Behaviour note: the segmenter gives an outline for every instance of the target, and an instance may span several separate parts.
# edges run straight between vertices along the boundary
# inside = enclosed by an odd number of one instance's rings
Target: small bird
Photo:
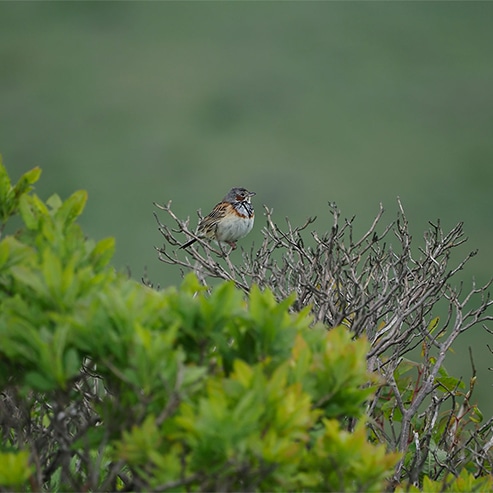
[[[251,197],[255,195],[255,192],[250,192],[244,188],[235,188],[231,189],[221,202],[216,205],[211,212],[200,221],[197,231],[197,236],[213,240],[230,245],[232,249],[236,249],[236,241],[244,237],[252,230],[254,222],[254,211],[251,201]],[[197,238],[194,238],[179,247],[186,248],[195,242]]]

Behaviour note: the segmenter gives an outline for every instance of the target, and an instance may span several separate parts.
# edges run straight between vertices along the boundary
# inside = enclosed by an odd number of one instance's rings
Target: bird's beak
[[[251,197],[257,194],[255,193],[257,192],[249,192],[249,197]]]

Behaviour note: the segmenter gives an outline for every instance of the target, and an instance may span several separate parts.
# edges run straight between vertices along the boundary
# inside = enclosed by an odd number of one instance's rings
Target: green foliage
[[[10,360],[23,367],[23,371],[15,375],[37,390],[52,390],[58,387],[67,389],[67,382],[79,373],[82,355],[78,346],[74,320],[87,317],[89,301],[114,277],[112,270],[105,268],[113,250],[113,241],[105,240],[96,244],[86,240],[75,220],[82,210],[86,200],[86,192],[76,192],[64,203],[56,196],[51,197],[45,205],[36,195],[21,195],[18,200],[20,213],[26,227],[15,237],[8,236],[0,242],[0,298],[2,305],[0,316],[0,335],[3,340],[2,351]]]
[[[325,418],[333,413],[332,409],[328,412],[314,403],[321,393],[331,386],[329,393],[336,396],[339,391],[337,384],[328,383],[321,389],[315,384],[304,386],[302,381],[316,369],[317,358],[292,345],[293,355],[274,369],[270,360],[265,360],[252,365],[237,359],[228,377],[221,371],[207,380],[202,390],[181,403],[173,419],[159,426],[156,419],[149,418],[140,426],[125,434],[118,448],[117,456],[125,460],[147,477],[152,473],[154,482],[149,483],[152,489],[164,484],[171,484],[179,471],[184,483],[200,484],[200,489],[214,490],[221,486],[229,490],[297,490],[356,491],[382,488],[383,481],[396,460],[396,455],[386,455],[384,447],[376,447],[367,442],[363,422],[354,434],[342,430],[337,420]],[[345,328],[341,327],[330,332],[314,331],[327,354],[350,353],[353,345],[365,347],[364,341],[352,342]],[[349,380],[354,379],[361,385],[367,381],[366,370],[358,365],[348,368]],[[354,392],[340,392],[338,408],[344,411],[345,402],[350,416],[355,397]],[[361,390],[359,394],[360,407],[369,392]],[[300,332],[297,336],[297,347],[305,344]]]
[[[0,487],[3,486],[14,488],[19,487],[26,483],[33,472],[34,468],[29,462],[29,452],[25,450],[21,451],[11,452],[0,452]]]
[[[464,469],[463,469],[459,475],[447,474],[441,481],[435,481],[431,480],[426,476],[424,480],[422,490],[412,485],[401,486],[396,489],[394,493],[417,493],[421,491],[432,493],[455,492],[460,493],[483,492],[492,491],[493,487],[493,477],[490,475],[476,478],[473,474]]]
[[[0,458],[0,488],[14,487],[25,490],[241,490],[256,491],[313,490],[340,491],[381,490],[398,457],[367,441],[363,411],[378,382],[366,371],[366,339],[353,340],[345,326],[328,331],[322,326],[313,326],[307,310],[292,314],[293,296],[277,303],[271,291],[254,288],[246,298],[232,283],[225,283],[208,293],[193,275],[187,276],[180,287],[157,292],[116,273],[108,264],[113,251],[113,240],[106,239],[96,243],[86,239],[76,220],[85,206],[86,194],[78,191],[64,201],[55,195],[45,203],[28,190],[40,172],[23,175],[21,186],[11,187],[5,169],[1,167],[0,195],[11,201],[3,209],[4,219],[19,211],[24,227],[15,235],[0,239],[0,366],[2,445],[8,450]],[[360,420],[354,431],[344,430],[349,418]]]
[[[386,381],[367,372],[369,344],[365,337],[341,325],[330,329],[314,323],[308,306],[296,312],[294,294],[279,301],[270,289],[253,286],[245,294],[228,281],[208,290],[190,273],[180,286],[159,292],[120,275],[109,264],[115,247],[112,238],[94,242],[86,238],[77,222],[87,199],[86,192],[76,192],[64,201],[55,195],[43,202],[30,190],[40,171],[27,172],[14,187],[0,163],[1,233],[12,214],[20,214],[22,228],[14,235],[0,236],[0,490],[61,491],[97,490],[212,491],[380,491],[393,484],[399,491],[483,491],[492,487],[486,444],[491,425],[479,426],[483,418],[478,408],[470,403],[475,377],[468,384],[448,374],[442,365],[430,381],[430,369],[438,361],[425,343],[420,363],[400,357],[387,367]],[[409,412],[424,386],[434,383],[430,401]],[[428,323],[429,336],[444,337],[438,317]],[[413,434],[397,447],[397,440],[406,421]],[[477,441],[479,453],[471,454],[470,446]],[[414,480],[399,485],[403,477]]]
[[[4,166],[0,155],[0,226],[2,229],[7,220],[18,211],[21,197],[25,197],[27,192],[31,190],[33,185],[39,178],[41,171],[39,168],[35,168],[22,175],[17,184],[12,186],[10,179]]]

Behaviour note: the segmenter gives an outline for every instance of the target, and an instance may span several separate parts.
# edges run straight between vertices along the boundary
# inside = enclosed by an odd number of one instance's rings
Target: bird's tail
[[[194,238],[190,240],[179,247],[179,249],[183,249],[189,246],[194,243],[198,239]]]

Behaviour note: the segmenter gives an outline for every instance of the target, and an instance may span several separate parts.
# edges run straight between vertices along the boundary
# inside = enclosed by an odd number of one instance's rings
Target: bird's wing
[[[198,231],[208,237],[213,237],[215,234],[218,222],[227,215],[227,206],[223,203],[218,203],[214,208],[208,215],[203,218],[198,227]]]
[[[204,221],[208,220],[208,219],[216,221],[223,218],[227,213],[227,209],[226,204],[222,203],[218,203],[214,208],[204,219]]]

